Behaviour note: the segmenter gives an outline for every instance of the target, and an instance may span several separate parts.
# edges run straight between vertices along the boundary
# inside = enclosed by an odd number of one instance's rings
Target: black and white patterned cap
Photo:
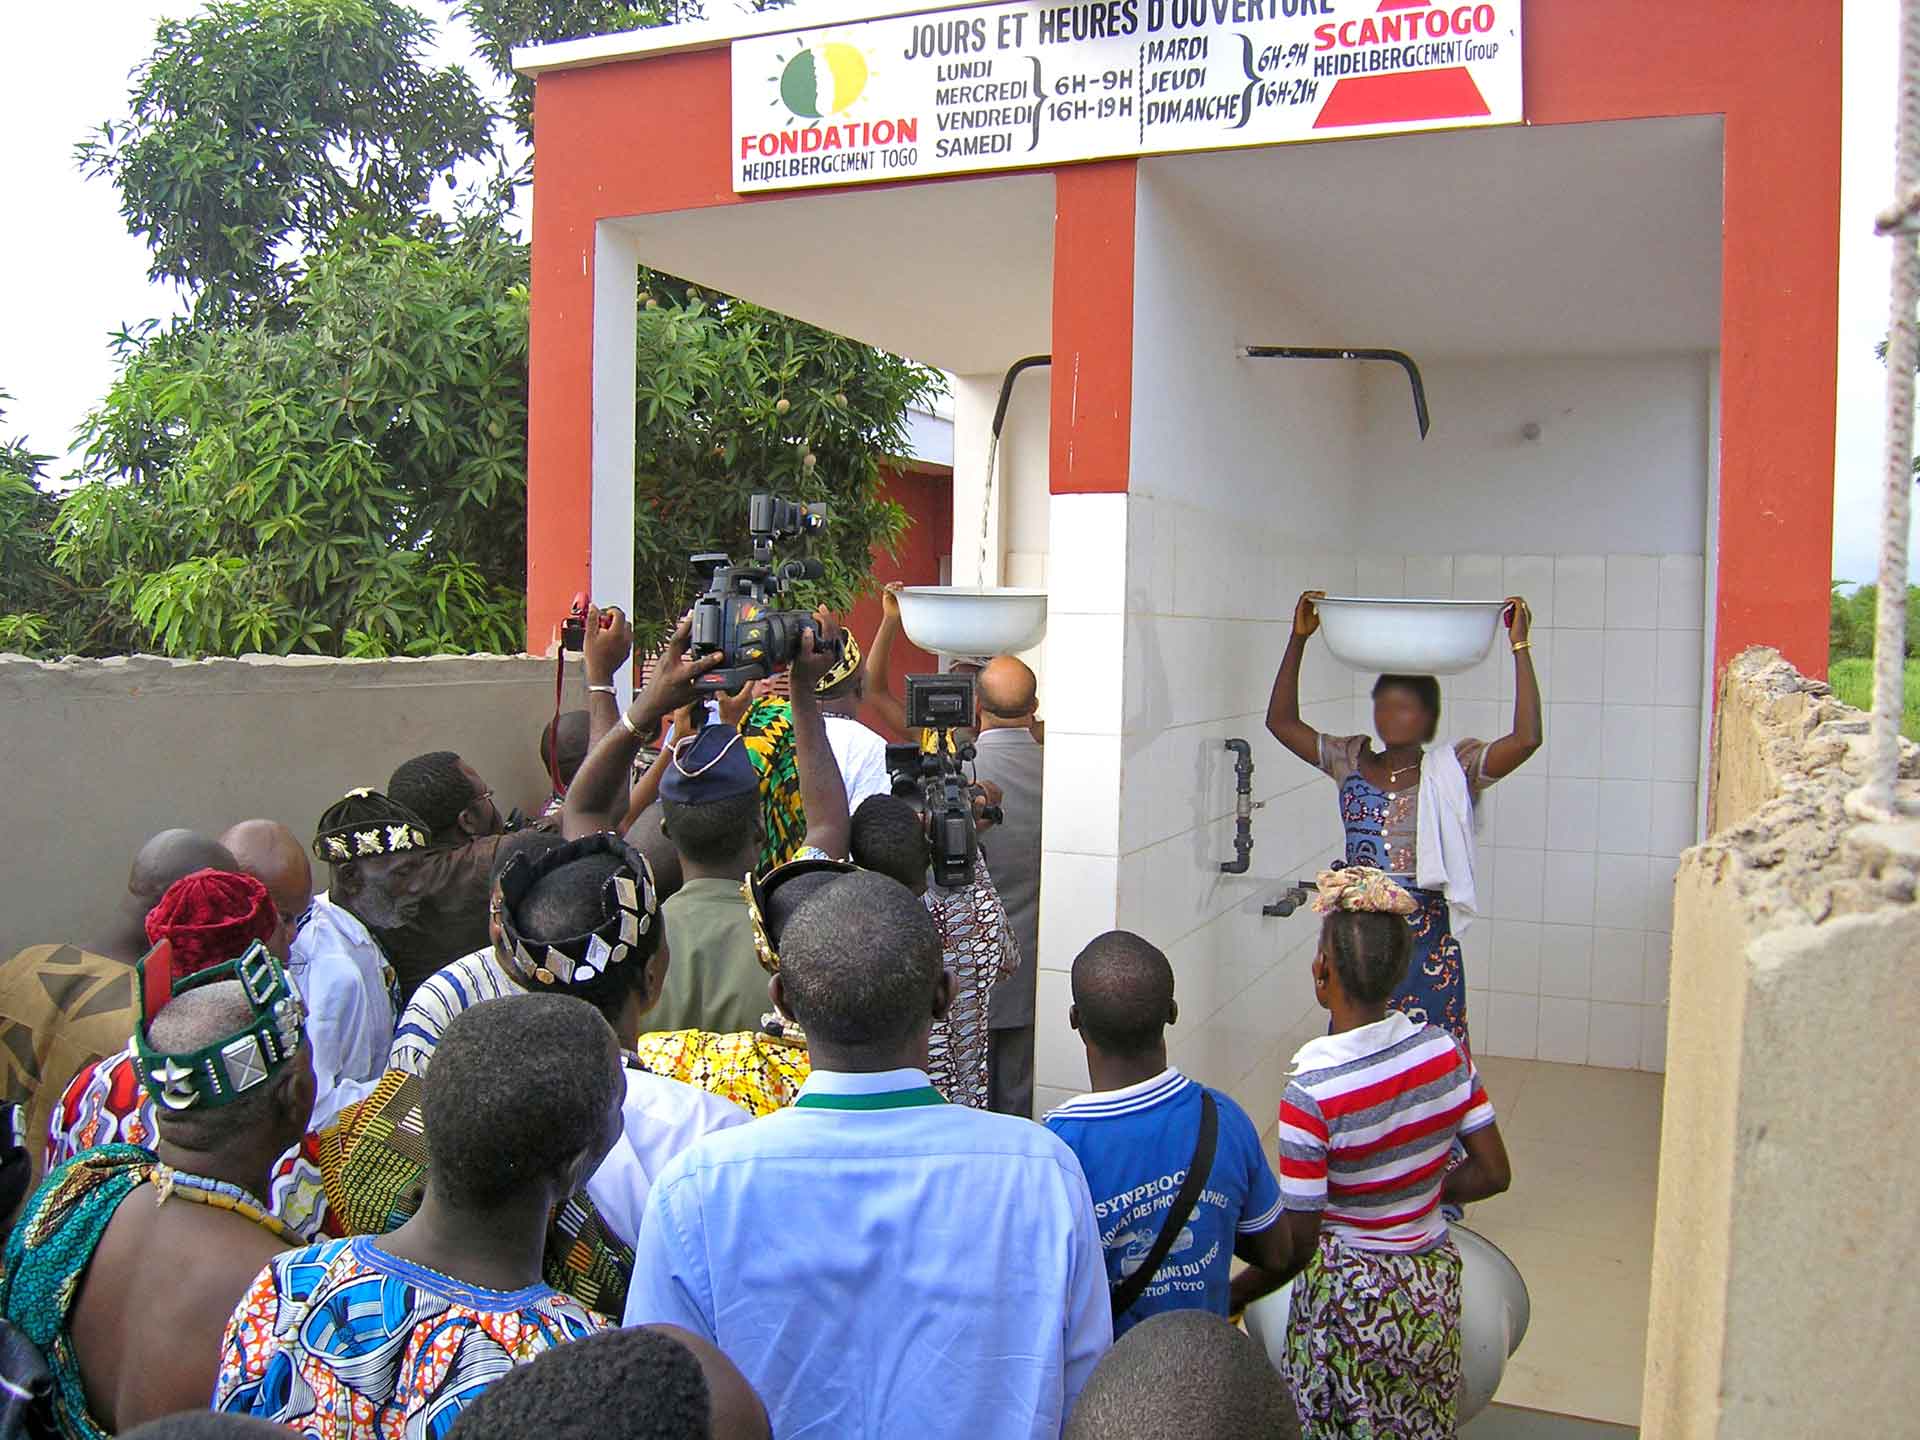
[[[495,950],[503,966],[528,988],[583,988],[622,964],[644,965],[658,949],[662,925],[656,884],[646,858],[611,832],[581,838],[532,856],[523,853],[511,857],[498,876],[501,938]],[[514,914],[538,880],[577,861],[603,854],[615,857],[621,864],[609,877],[603,889],[605,920],[598,926],[579,935],[548,942],[530,940],[520,933]]]

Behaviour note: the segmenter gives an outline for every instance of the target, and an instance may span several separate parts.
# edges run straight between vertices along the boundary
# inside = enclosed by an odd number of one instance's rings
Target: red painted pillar
[[[1056,211],[1054,241],[1050,436],[1050,488],[1053,493],[1125,492],[1129,482],[1137,161],[1126,159],[1064,168],[1056,172]]]

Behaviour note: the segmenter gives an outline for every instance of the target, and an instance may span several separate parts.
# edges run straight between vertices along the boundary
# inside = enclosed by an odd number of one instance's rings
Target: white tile
[[[1675,858],[1654,856],[1648,862],[1647,898],[1648,916],[1645,929],[1670,932],[1673,928],[1674,886],[1679,861]]]
[[[1490,999],[1488,991],[1470,988],[1468,992],[1468,1012],[1469,1042],[1471,1046],[1477,1046],[1486,1032]]]
[[[1538,994],[1540,982],[1540,925],[1534,922],[1497,920],[1490,923],[1493,939],[1488,988],[1499,992],[1530,995]]]
[[[1591,926],[1546,924],[1540,928],[1540,992],[1542,996],[1587,999],[1591,993],[1594,958],[1594,933]]]
[[[1538,921],[1541,917],[1542,892],[1545,856],[1542,852],[1498,847],[1495,852],[1498,880],[1494,913],[1498,919]]]
[[[1546,777],[1522,773],[1507,778],[1487,792],[1487,799],[1497,801],[1497,816],[1491,828],[1497,845],[1538,850],[1546,846],[1548,783]]]
[[[1536,997],[1496,993],[1489,995],[1485,1053],[1494,1056],[1531,1059],[1536,1057],[1540,1000]]]
[[[1127,576],[1114,560],[1127,553],[1128,495],[1122,494],[1058,494],[1051,496],[1049,512],[1048,579],[1050,617],[1075,613],[1110,614],[1125,609]]]
[[[1405,596],[1405,560],[1402,556],[1363,552],[1356,556],[1355,592],[1358,596],[1376,598],[1399,598]]]
[[[1617,555],[1609,555],[1606,561],[1607,595],[1606,625],[1608,629],[1654,630],[1658,625],[1659,597],[1659,559],[1650,555]]]
[[[1701,748],[1700,711],[1696,708],[1662,705],[1655,708],[1653,714],[1653,779],[1692,782],[1699,776]]]
[[[1641,1052],[1641,1023],[1642,1007],[1635,1005],[1596,1003],[1591,1006],[1587,1063],[1599,1067],[1629,1069],[1639,1069]]]
[[[1534,624],[1539,627],[1550,627],[1556,623],[1555,608],[1555,562],[1552,556],[1526,555],[1509,555],[1504,558],[1504,581],[1497,599],[1516,594],[1528,602]]]
[[[1652,771],[1653,735],[1653,707],[1641,705],[1607,704],[1602,711],[1602,773],[1605,778],[1622,780],[1651,778]]]
[[[1664,1006],[1668,1003],[1670,971],[1671,936],[1660,932],[1647,932],[1644,941],[1643,980],[1641,1000],[1647,1004]]]
[[[1121,614],[1104,615],[1060,615],[1049,620],[1046,654],[1047,669],[1045,701],[1050,743],[1055,733],[1118,735],[1122,729],[1123,714],[1124,624]]]
[[[1454,702],[1448,707],[1443,720],[1442,734],[1462,738],[1479,738],[1491,740],[1505,735],[1509,729],[1505,719],[1510,718],[1510,709],[1493,700],[1463,699]]]
[[[1653,782],[1652,789],[1651,819],[1648,849],[1651,854],[1659,856],[1675,856],[1697,841],[1697,790],[1692,783]]]
[[[1117,924],[1120,862],[1117,858],[1048,852],[1043,855],[1042,888],[1048,902],[1041,907],[1039,936],[1040,968],[1069,971],[1074,959],[1089,938],[1113,928]]]
[[[1096,736],[1076,734],[1049,734],[1043,785],[1045,800],[1043,830],[1046,849],[1094,855],[1119,854],[1119,789],[1122,741],[1119,736]]]
[[[1580,1065],[1588,1062],[1589,1003],[1582,999],[1543,997],[1539,1003],[1536,1056],[1543,1061]]]
[[[1554,627],[1599,629],[1604,626],[1606,613],[1606,558],[1598,555],[1580,556],[1562,555],[1555,562]]]
[[[1650,834],[1652,789],[1651,783],[1643,780],[1609,780],[1599,782],[1596,848],[1605,852],[1635,854],[1646,853]]]
[[[1659,569],[1659,628],[1664,629],[1702,629],[1704,610],[1704,570],[1702,557],[1697,555],[1667,555],[1661,557]]]
[[[1640,1003],[1644,986],[1645,931],[1598,928],[1593,933],[1593,949],[1591,969],[1591,996],[1594,1000],[1618,1003]]]
[[[1549,851],[1544,858],[1542,919],[1550,923],[1573,925],[1591,925],[1595,921],[1596,857],[1592,850],[1571,852]],[[1550,832],[1552,818],[1550,801]]]
[[[1126,519],[1127,571],[1124,581],[1127,610],[1143,614],[1164,613],[1171,609],[1171,554],[1161,555],[1159,546],[1158,519],[1163,510],[1161,503],[1146,495],[1129,493]]]
[[[1604,632],[1598,629],[1567,629],[1555,628],[1551,664],[1552,690],[1544,692],[1554,701],[1598,703],[1605,698],[1603,684],[1605,659]]]
[[[1593,919],[1596,924],[1612,928],[1644,930],[1651,927],[1647,856],[1600,854],[1596,858]]]
[[[1701,631],[1662,630],[1659,634],[1655,696],[1656,704],[1676,706],[1699,705],[1703,688],[1703,648]]]
[[[1065,1018],[1071,1005],[1070,975],[1061,971],[1041,970],[1036,975],[1035,1015],[1036,1020],[1035,1073],[1036,1086],[1081,1090],[1087,1089],[1089,1081],[1084,1047],[1073,1032],[1066,1030]]]
[[[1547,844],[1551,851],[1594,851],[1597,841],[1597,810],[1599,781],[1591,779],[1571,778],[1554,778],[1549,781]]]
[[[1603,693],[1607,703],[1621,705],[1647,705],[1654,699],[1658,635],[1652,630],[1622,630],[1606,631],[1603,682]]]
[[[1668,1008],[1665,1004],[1658,1006],[1641,1006],[1641,1027],[1639,1069],[1656,1073],[1665,1071]]]
[[[1503,559],[1499,555],[1475,554],[1453,556],[1453,598],[1467,600],[1499,600],[1515,592],[1504,588]]]
[[[1471,668],[1453,677],[1455,693],[1461,700],[1500,700],[1502,695],[1501,676],[1510,670],[1511,655],[1505,647],[1496,643],[1488,656]]]
[[[1602,774],[1603,728],[1602,707],[1596,704],[1556,703],[1546,707],[1544,756],[1549,776],[1595,778]]]
[[[1406,596],[1413,598],[1451,598],[1453,589],[1453,557],[1449,555],[1409,555],[1405,558],[1403,580]]]

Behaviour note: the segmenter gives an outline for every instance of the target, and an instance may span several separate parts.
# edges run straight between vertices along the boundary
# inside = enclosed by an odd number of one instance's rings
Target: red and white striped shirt
[[[1407,1253],[1423,1251],[1443,1239],[1447,1228],[1439,1210],[1441,1185],[1455,1138],[1494,1123],[1495,1115],[1470,1059],[1448,1033],[1395,1012],[1379,1022],[1311,1041],[1298,1051],[1279,1113],[1280,1184],[1287,1210],[1324,1212],[1322,1225],[1354,1248]]]

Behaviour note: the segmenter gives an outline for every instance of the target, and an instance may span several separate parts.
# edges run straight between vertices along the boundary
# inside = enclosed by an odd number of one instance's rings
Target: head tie
[[[843,648],[839,660],[816,682],[815,693],[820,696],[826,696],[836,688],[854,678],[860,669],[862,655],[857,641],[851,632],[843,632],[842,642]]]
[[[777,937],[772,934],[769,917],[773,896],[780,887],[796,877],[808,874],[852,874],[859,868],[849,862],[825,858],[797,859],[777,866],[760,876],[751,875],[742,883],[741,892],[747,906],[757,957],[768,974],[778,973]]]
[[[1382,871],[1371,867],[1349,866],[1320,872],[1316,881],[1318,893],[1312,903],[1315,913],[1328,914],[1339,911],[1385,913],[1406,916],[1416,913],[1418,906],[1412,895]]]
[[[233,1103],[283,1069],[300,1049],[305,1010],[282,965],[265,946],[255,941],[236,959],[176,979],[171,942],[162,940],[137,965],[138,1016],[134,1035],[135,1067],[145,1089],[159,1107],[172,1113],[217,1108]],[[234,978],[240,982],[254,1013],[249,1023],[231,1035],[190,1052],[166,1052],[151,1045],[148,1032],[152,1020],[174,996]]]
[[[500,933],[495,953],[505,969],[527,988],[585,986],[630,958],[643,965],[657,949],[660,930],[657,888],[647,859],[610,832],[581,838],[534,856],[518,853],[510,858],[497,877]],[[537,881],[572,863],[602,854],[615,856],[621,864],[607,879],[602,891],[604,920],[597,926],[574,936],[548,941],[529,940],[520,930],[517,911]]]
[[[355,860],[427,849],[430,837],[424,822],[406,807],[379,792],[363,787],[352,790],[321,814],[312,848],[316,858],[331,865],[345,864]]]

